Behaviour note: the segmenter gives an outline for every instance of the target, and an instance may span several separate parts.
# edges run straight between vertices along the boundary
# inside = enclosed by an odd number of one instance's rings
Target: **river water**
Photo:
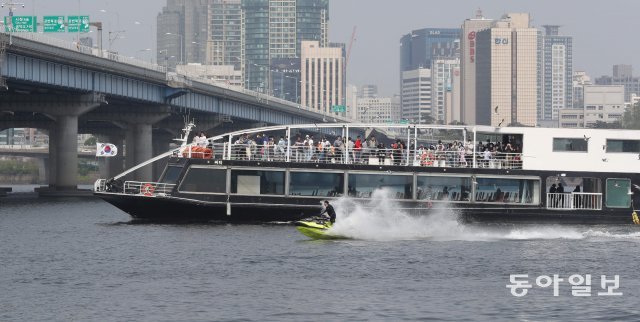
[[[126,214],[98,199],[39,199],[29,195],[17,194],[0,200],[0,321],[335,321],[363,320],[506,321],[640,321],[640,290],[638,258],[640,246],[640,228],[633,226],[558,226],[461,225],[447,213],[420,219],[412,218],[394,212],[391,205],[380,206],[380,215],[355,209],[351,215],[341,214],[339,201],[336,231],[356,239],[329,241],[309,241],[292,226],[280,224],[250,225],[206,224],[177,225],[132,223]],[[574,296],[568,279],[573,274],[592,275],[590,297]],[[507,286],[511,274],[528,274],[526,280],[533,285],[525,296],[515,297]],[[601,274],[609,279],[619,276],[619,295],[602,296]],[[553,285],[543,288],[535,283],[545,284],[555,273],[559,276],[558,296],[554,296]]]

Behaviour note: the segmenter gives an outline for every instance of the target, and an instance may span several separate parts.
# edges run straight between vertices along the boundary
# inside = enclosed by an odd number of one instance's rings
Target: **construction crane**
[[[356,36],[357,26],[354,26],[353,29],[350,40],[348,48],[346,55],[345,62],[345,70],[347,66],[350,56],[353,44],[356,39],[355,36]]]

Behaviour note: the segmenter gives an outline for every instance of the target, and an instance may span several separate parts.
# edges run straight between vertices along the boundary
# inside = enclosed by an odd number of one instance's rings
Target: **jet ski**
[[[304,235],[313,239],[323,239],[327,240],[336,239],[347,239],[347,237],[336,235],[331,233],[330,230],[332,224],[328,218],[323,216],[316,216],[309,218],[300,220],[295,222],[296,228]]]

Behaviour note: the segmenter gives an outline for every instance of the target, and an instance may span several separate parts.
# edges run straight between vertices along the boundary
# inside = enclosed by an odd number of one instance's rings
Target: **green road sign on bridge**
[[[70,32],[75,32],[86,33],[90,31],[90,27],[89,22],[90,24],[89,16],[68,16],[67,18],[68,26],[67,31]]]
[[[5,28],[5,32],[37,32],[37,20],[35,16],[5,16],[4,19]]]
[[[339,113],[340,112],[346,112],[346,106],[342,105],[333,105],[332,107],[332,111],[335,112]]]
[[[43,28],[44,32],[65,32],[65,17],[63,16],[44,16],[43,19]]]

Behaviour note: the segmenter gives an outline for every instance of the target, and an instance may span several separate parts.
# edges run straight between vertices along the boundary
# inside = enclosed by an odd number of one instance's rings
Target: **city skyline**
[[[403,35],[420,28],[459,28],[464,20],[473,16],[479,6],[486,17],[496,19],[506,12],[529,12],[533,18],[533,25],[539,28],[544,24],[562,25],[561,34],[574,37],[574,71],[585,71],[593,78],[611,74],[612,66],[616,64],[638,65],[640,61],[632,56],[640,50],[640,43],[624,40],[623,36],[631,37],[631,31],[640,27],[640,21],[634,18],[634,13],[640,11],[640,2],[617,2],[613,8],[610,3],[590,3],[586,5],[576,0],[562,2],[543,0],[532,3],[515,3],[504,0],[478,2],[469,0],[438,3],[435,10],[434,3],[416,0],[389,1],[377,0],[343,0],[330,2],[329,41],[348,43],[354,25],[359,27],[349,63],[348,82],[356,85],[375,84],[379,86],[380,94],[387,96],[399,93],[398,75],[399,61],[399,40]],[[16,9],[15,15],[35,15],[40,18],[44,15],[54,14],[71,15],[80,13],[90,15],[92,21],[104,22],[103,45],[126,55],[146,60],[155,59],[155,54],[150,49],[155,50],[156,19],[166,2],[136,3],[119,0],[84,2],[67,0],[63,1],[25,0],[25,8]],[[76,36],[48,34],[56,37],[70,39]],[[362,11],[365,4],[367,5],[366,15],[354,14]],[[576,7],[580,5],[581,14],[576,14]],[[598,17],[598,23],[594,23],[594,19],[585,17]],[[9,15],[6,6],[3,15]],[[120,29],[127,32],[117,33]]]

